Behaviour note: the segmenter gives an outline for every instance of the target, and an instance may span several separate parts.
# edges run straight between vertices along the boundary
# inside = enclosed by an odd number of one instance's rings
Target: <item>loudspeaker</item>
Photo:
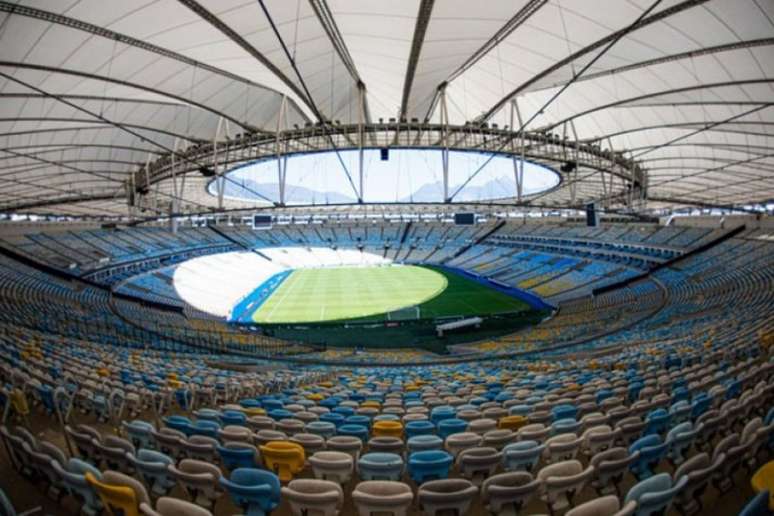
[[[592,227],[597,227],[599,224],[599,216],[597,212],[596,213],[596,208],[595,203],[590,203],[586,205],[586,214],[587,226]]]
[[[200,174],[205,177],[213,177],[215,174],[215,170],[211,167],[205,166],[201,166],[199,169]]]
[[[560,168],[560,170],[565,173],[570,173],[575,170],[577,166],[576,162],[572,161],[566,161]]]
[[[388,161],[389,159],[389,148],[381,148],[380,151],[380,157],[381,161]]]

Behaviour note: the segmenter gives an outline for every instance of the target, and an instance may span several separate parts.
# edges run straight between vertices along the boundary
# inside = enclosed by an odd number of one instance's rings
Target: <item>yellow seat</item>
[[[362,402],[360,406],[362,408],[377,408],[377,410],[381,406],[379,402],[375,400],[367,400],[363,402]]]
[[[403,427],[402,422],[390,420],[380,420],[373,423],[373,431],[372,433],[374,437],[395,437],[402,438],[403,434]]]
[[[757,493],[764,491],[769,491],[769,509],[774,511],[774,461],[770,461],[758,469],[751,479],[751,483],[753,490]]]
[[[135,479],[114,471],[107,471],[102,475],[102,480],[97,480],[90,471],[85,473],[85,478],[100,498],[108,514],[115,516],[121,515],[126,516],[140,516],[139,504],[144,503],[150,505],[150,500],[144,487]]]
[[[498,428],[511,430],[515,432],[516,431],[528,423],[528,419],[526,416],[516,415],[508,415],[500,418],[498,424]]]
[[[323,394],[319,393],[313,393],[306,396],[308,400],[315,401],[320,401],[326,397]]]
[[[304,448],[299,444],[288,441],[270,441],[265,445],[260,447],[260,452],[266,466],[269,470],[274,471],[282,482],[287,482],[293,479],[294,474],[301,472],[305,464],[305,455]]]
[[[266,411],[264,408],[258,407],[247,407],[249,408],[244,408],[242,409],[246,416],[266,415]]]
[[[25,393],[21,389],[15,388],[10,392],[10,398],[11,404],[15,412],[21,416],[26,418],[29,414],[30,410]]]

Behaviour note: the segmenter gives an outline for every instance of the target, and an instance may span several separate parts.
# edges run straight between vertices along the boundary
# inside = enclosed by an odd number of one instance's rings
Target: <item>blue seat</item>
[[[305,425],[306,432],[324,437],[326,439],[336,435],[336,424],[326,421],[311,421]]]
[[[368,441],[369,437],[369,430],[367,426],[356,424],[342,424],[337,430],[337,435],[353,436],[358,438],[364,443]]]
[[[181,432],[188,436],[190,436],[192,432],[191,424],[193,424],[189,418],[182,416],[173,415],[163,418],[164,423],[167,427]]]
[[[629,384],[628,389],[628,396],[630,403],[638,400],[640,392],[644,387],[644,383],[636,381]]]
[[[671,401],[673,404],[682,401],[688,401],[690,397],[689,391],[685,386],[675,387],[673,386],[672,394],[671,397]]]
[[[256,466],[256,448],[251,445],[243,443],[232,442],[217,446],[216,449],[221,458],[221,461],[224,467],[229,470],[235,470],[239,468],[251,468]]]
[[[322,421],[331,423],[338,427],[344,424],[345,416],[341,414],[335,413],[325,413],[320,416],[319,420]]]
[[[279,421],[283,419],[294,418],[294,413],[288,410],[281,408],[275,408],[267,412],[267,415],[276,421]]]
[[[504,468],[508,471],[522,471],[531,472],[539,462],[542,452],[546,446],[536,441],[527,440],[509,444],[503,450],[503,458]]]
[[[330,397],[322,400],[318,403],[320,406],[325,407],[329,409],[332,409],[336,407],[340,403],[340,399],[335,397]]]
[[[122,426],[128,438],[137,449],[151,449],[155,448],[155,439],[152,434],[155,429],[151,423],[140,420],[135,420],[130,422],[122,421]]]
[[[599,390],[598,390],[596,394],[596,403],[599,404],[603,401],[607,399],[612,397],[614,394],[612,390],[610,389],[604,388]],[[576,416],[574,417],[577,417],[577,413]]]
[[[551,434],[554,435],[566,434],[570,433],[579,434],[582,424],[573,418],[566,418],[555,421],[551,426]]]
[[[361,456],[358,462],[358,469],[359,475],[362,480],[388,480],[399,481],[403,473],[404,463],[400,455],[393,453],[368,453]]]
[[[668,445],[662,441],[658,435],[649,435],[641,438],[634,442],[629,448],[630,455],[638,451],[640,454],[630,467],[631,471],[638,480],[642,480],[653,476],[654,471],[666,454]]]
[[[47,414],[50,416],[56,415],[56,407],[54,399],[54,391],[50,386],[46,385],[41,386],[37,387],[38,396]]]
[[[769,509],[769,491],[761,491],[746,504],[738,516],[771,516],[774,512]]]
[[[419,485],[428,480],[444,479],[448,477],[450,467],[454,459],[452,455],[445,451],[433,450],[416,452],[409,455],[408,464],[409,475],[416,484]]]
[[[247,408],[261,408],[262,406],[260,402],[258,400],[250,398],[246,398],[248,399],[243,399],[239,401],[239,403],[242,407]]]
[[[665,409],[661,408],[648,413],[646,417],[646,425],[643,431],[643,435],[663,434],[667,430],[670,419],[669,413]]]
[[[407,422],[404,427],[405,435],[409,438],[416,436],[423,435],[431,435],[435,434],[436,429],[435,425],[431,422],[426,420],[416,420]]]
[[[451,419],[456,417],[456,411],[454,407],[448,406],[437,406],[432,409],[430,413],[430,420],[433,424],[438,425],[441,421]]]
[[[439,422],[437,426],[437,435],[445,440],[450,435],[455,433],[466,432],[468,424],[466,421],[456,418],[451,419],[446,419]]]
[[[284,403],[280,400],[273,398],[262,398],[260,401],[262,407],[268,412],[272,410],[281,409],[284,407]]]
[[[627,494],[624,501],[624,505],[634,500],[637,504],[635,512],[635,516],[649,516],[653,514],[665,514],[668,508],[670,507],[675,496],[684,486],[688,481],[688,475],[683,475],[674,485],[671,476],[667,473],[662,473],[641,481],[633,486]]]
[[[686,400],[681,400],[673,404],[669,409],[670,423],[673,427],[674,426],[691,420],[691,411],[692,411],[690,403]]]
[[[443,448],[444,440],[435,435],[417,435],[409,438],[407,441],[408,454],[419,451],[434,450],[442,450]]]
[[[99,514],[102,509],[101,501],[89,483],[85,480],[85,473],[91,473],[97,480],[101,480],[102,476],[101,472],[92,465],[80,459],[74,458],[70,458],[66,464],[60,465],[58,461],[52,461],[52,467],[62,480],[64,486],[72,496],[83,501],[81,509],[82,513],[91,516]]]
[[[675,426],[667,433],[666,441],[668,448],[667,455],[671,462],[676,465],[684,462],[685,456],[690,449],[698,433],[691,422],[685,422]]]
[[[725,399],[727,400],[739,397],[741,393],[742,386],[742,382],[739,380],[730,380],[726,385]]]
[[[712,401],[707,394],[702,393],[696,397],[693,401],[691,405],[691,417],[694,421],[700,416],[706,412],[711,406]]]
[[[507,409],[509,414],[510,415],[515,415],[528,416],[532,409],[529,405],[523,404],[513,405]]]
[[[145,483],[149,487],[154,496],[164,496],[168,494],[177,483],[176,477],[172,476],[167,467],[174,464],[174,460],[165,454],[156,451],[144,449],[140,449],[136,456],[130,459],[137,471],[143,479]]]
[[[345,418],[349,416],[351,416],[355,414],[355,410],[353,407],[347,406],[337,406],[331,411],[334,413],[340,414],[344,416]]]
[[[220,419],[221,424],[225,426],[231,425],[240,426],[245,426],[247,418],[245,414],[239,411],[233,410],[226,410],[221,414]]]
[[[560,420],[569,419],[575,420],[577,416],[577,409],[574,405],[564,404],[553,407],[551,411],[553,421],[556,422]]]
[[[233,471],[230,478],[220,477],[220,483],[229,494],[236,505],[242,508],[246,516],[266,516],[279,506],[281,489],[279,478],[272,472],[251,468],[240,468]]]
[[[198,420],[191,423],[189,427],[189,435],[201,435],[214,438],[218,438],[218,430],[222,427],[219,423],[207,420]]]
[[[345,424],[353,424],[365,426],[366,428],[370,429],[371,425],[371,420],[368,416],[359,414],[354,414],[356,415],[347,416],[345,420]]]

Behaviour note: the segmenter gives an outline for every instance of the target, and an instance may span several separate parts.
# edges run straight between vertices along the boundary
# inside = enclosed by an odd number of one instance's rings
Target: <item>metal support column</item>
[[[444,202],[450,202],[449,193],[449,128],[448,110],[446,98],[446,88],[443,88],[441,92],[440,103],[440,117],[442,141],[442,159],[443,181],[443,194]]]
[[[287,128],[287,97],[283,94],[277,118],[277,124],[275,145],[275,149],[278,171],[279,197],[279,205],[284,206],[285,202],[286,176],[287,168],[287,157],[283,152],[283,144],[281,136],[282,131]]]
[[[510,125],[513,131],[516,121],[520,129],[518,135],[520,153],[517,161],[514,139],[511,139],[512,162],[513,162],[517,202],[521,204],[523,195],[524,158],[525,150],[525,142],[523,136],[523,123],[521,114],[518,105],[517,99],[513,98],[510,103]]]
[[[362,204],[364,200],[364,130],[365,108],[365,92],[364,85],[360,84],[358,87],[359,102],[358,100],[358,165],[359,189],[358,202]]]

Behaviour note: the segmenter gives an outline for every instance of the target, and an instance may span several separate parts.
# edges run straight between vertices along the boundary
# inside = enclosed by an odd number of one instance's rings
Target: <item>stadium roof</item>
[[[221,125],[227,122],[232,132],[273,133],[280,122],[287,127],[314,122],[353,124],[396,118],[430,123],[510,125],[528,131],[548,131],[621,152],[648,172],[648,196],[662,205],[678,206],[684,203],[749,205],[774,199],[774,3],[768,0],[494,0],[476,3],[468,0],[166,0],[135,1],[74,0],[0,1],[0,211],[27,210],[86,215],[126,215],[129,177],[148,163],[188,145],[225,138]],[[181,196],[190,190],[203,199],[205,183],[197,173]],[[512,121],[515,99],[521,124]]]

